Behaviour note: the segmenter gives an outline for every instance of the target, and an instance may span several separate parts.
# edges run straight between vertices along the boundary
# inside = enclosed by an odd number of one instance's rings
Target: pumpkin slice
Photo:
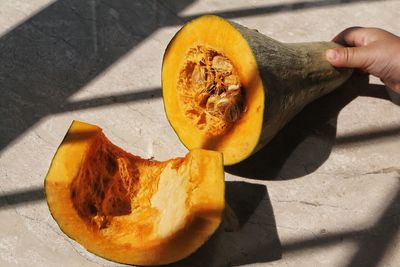
[[[308,103],[338,87],[352,74],[351,70],[334,68],[324,59],[324,50],[339,46],[331,42],[321,42],[297,44],[284,44],[274,40],[258,32],[216,16],[202,16],[186,24],[172,39],[165,52],[162,68],[162,87],[165,110],[169,121],[182,142],[188,149],[203,148],[223,152],[225,165],[235,164],[245,159],[268,143],[281,128]]]
[[[109,141],[99,127],[74,120],[55,155],[45,180],[45,187],[47,202],[52,215],[63,232],[81,244],[89,251],[107,259],[123,263],[145,265],[165,264],[179,260],[189,255],[202,245],[216,229],[220,223],[224,205],[224,177],[222,155],[218,152],[196,149],[188,153],[186,157],[173,159],[163,162],[143,159],[126,152]]]

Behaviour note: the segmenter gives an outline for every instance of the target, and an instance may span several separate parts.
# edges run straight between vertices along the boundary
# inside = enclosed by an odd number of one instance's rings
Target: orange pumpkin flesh
[[[164,55],[162,70],[162,85],[165,110],[169,121],[184,145],[189,149],[202,148],[224,152],[224,165],[230,165],[238,162],[249,156],[255,148],[260,137],[263,119],[264,103],[264,91],[262,81],[258,71],[258,66],[250,46],[240,32],[227,21],[222,18],[214,16],[203,16],[188,23],[179,31],[171,41]],[[198,102],[185,104],[185,98],[198,96],[193,92],[195,88],[188,86],[196,81],[195,72],[197,67],[205,61],[207,66],[207,57],[212,57],[211,62],[217,57],[223,57],[232,66],[232,70],[224,77],[223,83],[232,76],[239,81],[240,92],[241,96],[239,108],[235,115],[235,120],[227,120],[213,114],[213,110],[207,107],[203,108],[205,115],[201,113],[193,115],[201,106]],[[205,52],[192,55],[195,50],[200,50]],[[220,74],[213,74],[216,81]],[[207,72],[206,79],[210,78]],[[230,91],[227,85],[226,92]],[[230,110],[224,112],[228,115]],[[201,62],[196,65],[196,60]],[[194,65],[193,70],[189,67]]]
[[[52,215],[64,232],[91,252],[107,259],[128,264],[151,265],[165,264],[179,260],[189,255],[204,243],[219,225],[224,207],[224,179],[222,157],[218,152],[197,149],[190,152],[183,158],[178,158],[162,162],[143,159],[126,152],[111,143],[97,126],[74,121],[55,155],[45,181],[45,187],[47,202]]]

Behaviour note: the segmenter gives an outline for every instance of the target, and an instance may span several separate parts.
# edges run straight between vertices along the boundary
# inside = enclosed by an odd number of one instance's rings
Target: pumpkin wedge
[[[170,263],[186,257],[202,245],[216,229],[220,223],[224,205],[224,179],[222,155],[218,152],[196,149],[188,153],[186,157],[173,159],[163,162],[143,159],[126,152],[109,141],[99,127],[74,120],[55,155],[45,180],[45,189],[47,202],[52,215],[63,232],[82,245],[89,251],[107,259],[123,263],[143,265],[156,265]]]
[[[352,72],[348,69],[335,69],[325,60],[324,50],[339,46],[331,42],[322,42],[286,44],[274,40],[256,31],[216,16],[207,15],[195,19],[187,23],[171,40],[165,52],[162,67],[162,88],[164,104],[167,118],[182,142],[188,149],[203,148],[223,152],[225,165],[235,164],[245,159],[268,143],[285,124],[310,102],[336,88],[349,78]]]

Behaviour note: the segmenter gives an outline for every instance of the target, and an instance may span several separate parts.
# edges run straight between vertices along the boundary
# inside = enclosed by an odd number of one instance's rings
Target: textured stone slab
[[[100,125],[113,142],[133,153],[162,160],[187,153],[166,120],[161,99],[160,74],[163,52],[170,39],[183,23],[199,15],[211,13],[224,16],[283,42],[297,42],[329,40],[344,28],[356,25],[381,27],[400,35],[400,3],[396,1],[288,1],[189,1],[119,1],[103,0],[17,1],[5,0],[0,2],[0,229],[0,266],[119,266],[90,254],[62,233],[50,215],[44,198],[43,181],[52,157],[72,120],[77,119]],[[225,222],[215,235],[197,252],[175,266],[397,266],[400,261],[400,195],[400,118],[399,97],[378,86],[371,86],[366,79],[355,78],[340,89],[307,107],[264,149],[238,166],[227,168],[227,200],[238,217],[239,229],[233,233]],[[379,84],[376,78],[369,83]]]

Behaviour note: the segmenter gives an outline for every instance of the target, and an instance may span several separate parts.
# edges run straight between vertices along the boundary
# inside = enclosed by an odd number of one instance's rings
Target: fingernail
[[[326,57],[328,61],[333,61],[337,60],[338,56],[338,54],[336,50],[330,49],[326,51]]]

